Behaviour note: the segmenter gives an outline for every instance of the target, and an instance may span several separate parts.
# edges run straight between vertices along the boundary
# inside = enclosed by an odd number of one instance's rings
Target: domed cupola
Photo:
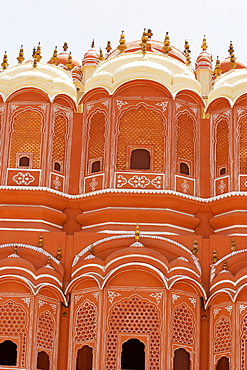
[[[70,70],[76,67],[80,68],[80,64],[78,60],[71,56],[71,53],[67,53],[68,47],[68,45],[66,41],[63,46],[63,52],[58,54],[57,53],[57,47],[55,47],[53,54],[53,55],[47,63],[50,64],[55,64],[55,65],[63,68],[64,69],[68,69]],[[69,68],[68,66],[69,63]],[[70,66],[71,64],[71,68]]]
[[[230,42],[229,51],[228,49],[229,55],[229,56],[222,61],[220,65],[222,73],[223,74],[231,70],[238,69],[246,69],[247,67],[247,65],[235,57],[234,52],[233,46],[232,42]]]
[[[99,55],[96,50],[95,48],[94,39],[91,45],[91,48],[85,53],[82,62],[82,66],[97,66],[99,63]]]

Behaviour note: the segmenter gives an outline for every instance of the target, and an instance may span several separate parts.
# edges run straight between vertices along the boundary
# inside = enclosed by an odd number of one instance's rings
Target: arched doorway
[[[218,362],[216,368],[216,370],[229,370],[229,358],[225,357],[221,357],[221,358]]]
[[[190,354],[185,350],[181,348],[175,350],[173,364],[173,370],[190,370]]]
[[[0,365],[4,365],[15,366],[17,365],[17,345],[13,342],[9,340],[6,340],[0,344]]]
[[[38,353],[37,360],[37,368],[41,370],[49,370],[49,358],[48,354],[47,354],[43,351],[42,351]]]
[[[93,353],[92,348],[86,345],[87,346],[84,346],[78,351],[77,356],[76,366],[76,370],[92,370],[93,358]]]
[[[137,339],[129,339],[127,342],[123,343],[122,349],[121,360],[121,369],[136,370],[145,370],[145,355],[144,348],[145,348],[144,344]]]

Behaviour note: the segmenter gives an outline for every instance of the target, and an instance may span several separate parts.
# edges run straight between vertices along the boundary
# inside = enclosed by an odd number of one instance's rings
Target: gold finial
[[[40,234],[38,243],[38,247],[42,248],[43,246],[43,236],[44,235]]]
[[[214,249],[212,257],[212,262],[213,264],[217,262],[218,261],[216,249],[215,251]]]
[[[103,53],[101,48],[100,47],[99,54],[99,59],[100,61],[104,60],[104,58]]]
[[[206,36],[204,35],[202,46],[201,45],[202,51],[206,51],[208,47],[207,45]]]
[[[124,53],[127,47],[126,48],[126,44],[124,32],[123,30],[122,33],[120,36],[119,42],[119,46],[117,48],[120,52],[121,54]]]
[[[3,61],[1,65],[3,69],[3,70],[7,69],[8,65],[9,66],[8,62],[7,53],[6,50],[3,57]]]
[[[92,41],[91,48],[94,48],[95,46],[94,38]]]
[[[18,251],[18,247],[19,246],[15,245],[14,250],[14,254],[18,255],[16,254],[18,254],[17,249]]]
[[[141,40],[140,47],[141,45],[142,54],[145,55],[147,50],[147,44],[148,38],[146,30],[146,28],[144,28],[143,34]]]
[[[105,48],[108,54],[112,49],[110,40],[109,42],[108,40],[107,44],[106,48]]]
[[[36,51],[36,58],[37,62],[40,62],[41,58],[42,60],[41,52],[41,48],[40,43],[39,41]]]
[[[21,45],[21,47],[19,51],[19,56],[16,58],[19,64],[22,64],[24,60],[25,60],[24,55],[23,45]]]
[[[36,58],[34,58],[33,63],[33,68],[36,68],[37,66],[37,62]]]
[[[49,256],[47,259],[47,266],[51,266],[51,258]]]
[[[231,241],[231,249],[232,251],[236,251],[236,246],[235,241],[233,238]]]
[[[34,46],[33,51],[32,57],[35,58],[36,56],[36,48]]]
[[[63,49],[64,52],[66,52],[68,48],[68,43],[66,42],[64,42]]]
[[[139,241],[140,239],[140,232],[138,223],[136,224],[135,235],[135,241]]]
[[[194,240],[193,244],[192,253],[195,255],[197,255],[198,251],[198,247],[197,240]]]
[[[221,69],[219,57],[218,55],[216,61],[214,72],[214,73],[216,77],[220,76],[222,71]]]
[[[236,61],[236,59],[234,55],[234,51],[232,41],[230,41],[229,49],[228,50],[230,57],[230,70],[231,70],[235,69],[236,65],[235,59]]]
[[[184,48],[185,48],[184,52],[186,56],[186,64],[188,67],[191,63],[190,57],[190,53],[191,53],[189,44],[187,40],[185,40]]]
[[[223,270],[227,270],[227,263],[228,262],[224,261],[223,266]]]
[[[58,247],[57,253],[57,257],[56,255],[57,260],[59,260],[60,261],[62,257],[61,251],[61,247]]]
[[[167,32],[166,31],[166,35],[164,39],[164,45],[162,51],[163,49],[164,54],[167,54],[168,55],[171,50],[170,43],[169,33]]]
[[[55,46],[55,50],[54,48],[52,59],[51,57],[52,64],[56,64],[58,60],[57,53],[57,46]]]
[[[71,71],[73,69],[72,60],[71,51],[70,54],[68,56],[68,61],[66,65],[68,71]]]
[[[153,35],[152,30],[150,29],[148,29],[147,32],[148,39],[150,40]]]
[[[94,252],[94,246],[92,243],[90,246],[90,254],[92,254],[93,256]]]
[[[230,56],[234,53],[234,51],[232,41],[230,41],[230,43],[228,51]]]

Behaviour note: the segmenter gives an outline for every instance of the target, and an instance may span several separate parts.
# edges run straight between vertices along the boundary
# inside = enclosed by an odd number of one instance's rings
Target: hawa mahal
[[[235,57],[232,42],[227,59],[213,63],[204,37],[201,51],[192,67],[189,43],[185,41],[184,52],[171,45],[168,32],[162,42],[153,40],[151,30],[144,30],[141,40],[127,43],[123,31],[116,49],[108,42],[104,53],[92,44],[80,64],[68,51],[67,42],[60,54],[56,48],[48,63],[42,62],[41,45],[34,48],[32,58],[26,61],[21,47],[16,66],[9,67],[7,53],[3,57],[0,82],[0,369],[57,370],[247,370],[247,77],[247,66]]]

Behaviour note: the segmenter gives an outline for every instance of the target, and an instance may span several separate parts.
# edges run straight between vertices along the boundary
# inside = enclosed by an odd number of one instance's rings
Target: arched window
[[[29,167],[30,162],[30,158],[26,156],[23,156],[19,158],[19,166],[24,167]]]
[[[54,165],[54,170],[60,172],[61,170],[61,164],[59,162],[55,162]]]
[[[226,173],[226,168],[224,167],[220,169],[220,176],[227,174]]]
[[[150,153],[148,150],[144,149],[133,149],[131,153],[130,164],[130,168],[132,169],[136,169],[149,170],[150,168]]]
[[[9,340],[6,340],[0,344],[0,365],[4,365],[15,366],[17,365],[17,345],[13,342]]]
[[[37,360],[37,368],[41,370],[49,370],[49,356],[43,351],[42,351],[38,353]]]
[[[129,339],[127,342],[123,343],[122,349],[121,362],[121,369],[125,369],[132,370],[136,369],[141,370],[145,370],[145,359],[144,344],[137,339]]]
[[[92,163],[91,172],[93,173],[101,171],[100,170],[100,161],[96,161]]]
[[[188,175],[190,174],[190,170],[188,164],[187,164],[183,162],[181,162],[180,165],[180,173],[183,174]]]
[[[216,368],[216,370],[229,370],[229,359],[226,357],[221,357],[221,358],[218,362]]]
[[[76,370],[92,370],[93,358],[92,348],[86,345],[87,346],[84,346],[78,351],[77,356],[76,366]]]
[[[181,348],[175,350],[173,364],[173,370],[190,370],[190,354],[185,350]]]

